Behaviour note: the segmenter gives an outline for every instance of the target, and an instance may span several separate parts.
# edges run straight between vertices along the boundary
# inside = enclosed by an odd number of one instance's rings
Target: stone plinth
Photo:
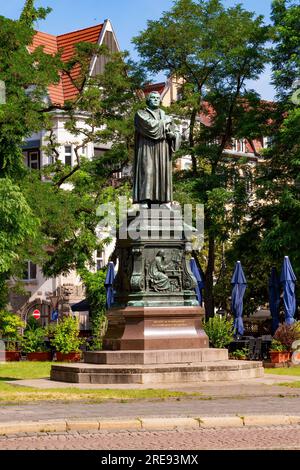
[[[109,365],[81,364],[53,365],[51,371],[51,379],[57,381],[70,383],[101,384],[148,384],[153,387],[157,384],[191,383],[213,381],[226,381],[262,377],[264,373],[261,362],[235,361],[217,361],[189,364],[170,364],[160,365],[156,364],[138,365]]]
[[[122,365],[130,365],[181,364],[194,364],[208,362],[228,361],[228,349],[197,349],[193,350],[187,349],[185,350],[170,350],[136,351],[94,351],[84,353],[84,362],[91,364]]]
[[[123,309],[112,309],[108,314],[108,330],[104,340],[104,350],[146,350],[169,349],[171,350],[209,348],[209,343],[208,338],[202,328],[202,319],[204,316],[204,310],[199,307],[127,307]]]

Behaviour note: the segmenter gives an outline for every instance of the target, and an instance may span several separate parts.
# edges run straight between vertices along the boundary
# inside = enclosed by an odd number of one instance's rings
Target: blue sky
[[[131,38],[139,33],[146,25],[148,19],[158,19],[163,11],[169,10],[174,0],[36,0],[36,5],[41,6],[50,6],[53,10],[46,20],[39,22],[37,29],[52,34],[62,34],[73,30],[80,29],[100,23],[105,19],[109,18],[112,23],[119,41],[122,50],[129,50],[134,57],[137,58],[131,43]],[[222,0],[226,6],[231,6],[237,3],[242,3],[245,8],[265,16],[268,22],[269,19],[271,0]],[[0,0],[0,15],[12,18],[17,18],[21,11],[24,1],[22,0]],[[255,89],[260,92],[263,98],[271,100],[274,96],[274,91],[270,84],[270,69],[268,68],[259,80],[251,85]],[[157,77],[160,79],[164,77]]]

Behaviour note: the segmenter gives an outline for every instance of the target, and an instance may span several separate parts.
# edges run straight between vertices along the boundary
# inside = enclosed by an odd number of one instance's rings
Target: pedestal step
[[[88,352],[84,353],[84,362],[94,364],[121,365],[160,364],[181,364],[196,363],[220,361],[224,361],[228,360],[228,349],[210,349],[197,349],[193,350],[189,349],[183,350],[158,350],[136,351],[106,351]]]
[[[224,381],[262,377],[264,373],[261,362],[239,361],[222,361],[218,362],[213,362],[186,364],[144,365],[106,365],[81,364],[53,365],[51,371],[51,379],[57,381],[70,383],[111,384],[128,384],[189,383],[213,381]]]

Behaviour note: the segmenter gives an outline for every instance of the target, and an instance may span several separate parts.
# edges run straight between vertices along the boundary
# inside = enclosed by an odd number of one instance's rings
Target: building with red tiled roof
[[[64,62],[69,61],[74,55],[76,50],[75,45],[82,42],[88,42],[92,44],[107,45],[111,52],[115,52],[119,51],[119,45],[109,19],[103,23],[90,27],[56,36],[43,32],[37,31],[29,50],[33,50],[41,45],[44,49],[44,52],[48,54],[55,54],[61,51],[61,57]],[[70,72],[70,77],[65,73],[63,73],[59,84],[50,85],[48,90],[51,103],[58,106],[62,106],[66,101],[76,99],[79,92],[72,82],[78,78],[80,74],[80,67],[77,63]],[[101,72],[105,63],[105,57],[97,57],[92,60],[90,74]]]
[[[40,268],[29,261],[24,281],[24,288],[29,295],[24,304],[24,296],[12,294],[10,301],[13,310],[20,313],[25,320],[36,307],[41,311],[41,322],[44,326],[49,323],[53,309],[57,309],[61,313],[61,305],[76,303],[81,300],[84,294],[81,281],[76,272],[71,272],[67,275],[62,275],[56,278],[50,279],[45,278]],[[64,164],[72,167],[76,163],[75,148],[82,145],[81,152],[86,158],[91,159],[109,149],[109,144],[97,145],[91,142],[83,146],[84,135],[72,135],[66,128],[67,116],[61,107],[69,100],[75,100],[79,92],[71,81],[77,79],[81,71],[77,64],[70,72],[71,78],[66,74],[62,73],[59,83],[48,86],[48,99],[55,108],[51,111],[52,123],[52,133],[58,145],[59,160]],[[107,46],[112,53],[120,51],[119,44],[110,21],[106,19],[103,23],[76,31],[72,31],[56,36],[43,32],[37,31],[29,50],[31,51],[40,46],[44,47],[44,52],[53,55],[61,51],[62,61],[69,61],[74,56],[76,44],[83,42]],[[42,131],[31,136],[24,142],[23,149],[24,162],[31,170],[38,170],[53,161],[43,150],[43,146],[47,145],[48,132]],[[91,77],[102,72],[108,59],[103,56],[96,56],[91,59],[89,73]],[[108,246],[104,252],[98,252],[94,254],[95,270],[107,264],[112,247]],[[85,127],[85,119],[78,111],[77,120],[81,127]],[[67,292],[68,299],[64,300],[64,292]],[[56,299],[54,304],[52,299]]]
[[[223,153],[233,159],[240,159],[243,156],[247,157],[248,162],[254,164],[258,163],[261,153],[269,144],[270,138],[261,136],[258,136],[257,138],[250,141],[245,138],[243,139],[233,139],[231,145],[229,144]],[[174,78],[169,78],[166,82],[162,82],[153,84],[149,84],[143,89],[145,96],[154,91],[160,93],[163,106],[168,107],[179,99],[181,94],[182,80]],[[204,103],[204,111],[199,115],[198,119],[201,124],[208,127],[210,126],[215,112],[212,107]],[[182,170],[191,167],[191,159],[188,157],[182,157],[177,163],[177,167]],[[186,134],[187,138],[189,124],[187,120],[182,120],[182,134]],[[267,102],[262,100],[261,104],[269,104],[271,109],[274,103],[270,102]]]

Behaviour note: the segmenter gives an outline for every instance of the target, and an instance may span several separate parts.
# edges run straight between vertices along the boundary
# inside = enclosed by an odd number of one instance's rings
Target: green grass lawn
[[[297,366],[293,367],[283,367],[278,368],[264,369],[265,373],[269,374],[280,375],[281,375],[300,376],[300,366]]]
[[[19,362],[7,362],[0,365],[0,380],[7,377],[7,380],[33,379],[50,377],[50,373],[52,362],[37,362],[21,361]]]
[[[16,386],[5,383],[8,381],[27,379],[31,379],[46,378],[50,376],[50,371],[52,363],[26,362],[20,362],[0,364],[0,405],[15,403],[28,403],[40,401],[61,401],[67,403],[69,402],[80,401],[87,403],[97,403],[112,399],[122,401],[137,399],[159,399],[161,400],[171,398],[179,399],[183,397],[202,396],[198,393],[190,393],[171,391],[165,389],[125,390],[113,390],[109,389],[95,390],[83,390],[71,387],[52,389],[39,389],[31,387]]]
[[[270,374],[288,376],[299,376],[300,378],[300,366],[297,366],[293,367],[285,367],[279,368],[265,369],[265,373]],[[291,383],[290,382],[286,383],[280,383],[277,385],[293,388],[300,388],[300,381],[296,381]]]

